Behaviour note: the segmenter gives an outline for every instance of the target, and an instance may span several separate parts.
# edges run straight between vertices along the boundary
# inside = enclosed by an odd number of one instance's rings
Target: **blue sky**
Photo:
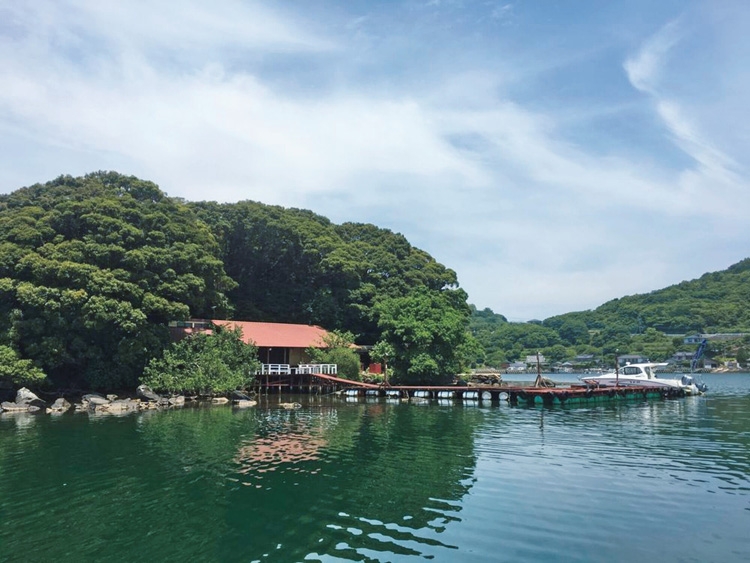
[[[338,222],[370,222],[401,233],[455,271],[473,303],[520,321],[596,307],[609,299],[654,290],[728,266],[748,256],[750,201],[750,133],[746,105],[750,95],[750,5],[743,1],[507,2],[445,0],[364,2],[293,1],[266,3],[236,0],[98,2],[82,0],[0,1],[0,193],[67,174],[114,170],[154,181],[172,197],[230,202],[246,199],[313,210]]]

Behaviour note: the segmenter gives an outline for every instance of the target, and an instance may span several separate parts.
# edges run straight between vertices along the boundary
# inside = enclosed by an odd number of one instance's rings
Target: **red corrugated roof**
[[[324,338],[329,332],[318,326],[314,326],[295,324],[217,320],[212,320],[213,323],[231,328],[237,327],[241,329],[244,343],[253,343],[258,347],[301,348],[315,347],[320,348],[325,347]]]

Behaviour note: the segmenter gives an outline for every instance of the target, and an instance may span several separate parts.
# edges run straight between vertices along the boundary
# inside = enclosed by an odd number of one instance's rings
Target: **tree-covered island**
[[[711,344],[711,355],[746,360],[750,329],[750,259],[725,270],[649,294],[620,298],[595,309],[527,323],[512,323],[488,309],[479,310],[469,304],[455,272],[411,244],[401,235],[370,224],[348,223],[338,225],[310,211],[243,201],[238,203],[190,202],[168,196],[151,182],[112,172],[97,172],[79,178],[64,176],[0,196],[0,381],[7,386],[33,385],[59,389],[110,390],[131,389],[144,381],[168,391],[224,391],[249,385],[256,367],[254,349],[229,330],[180,343],[170,342],[168,322],[201,317],[320,325],[359,344],[373,346],[374,355],[392,370],[392,383],[445,383],[472,366],[500,367],[541,350],[548,360],[560,362],[580,357],[602,360],[619,350],[662,360],[684,349],[684,334],[714,332],[740,333],[735,341]]]
[[[383,341],[402,353],[392,359],[394,380],[430,382],[445,381],[467,366],[466,351],[475,348],[468,328],[470,308],[454,272],[411,244],[401,235],[372,225],[348,223],[339,226],[312,212],[245,201],[234,204],[192,203],[167,196],[153,183],[111,172],[99,172],[76,178],[66,176],[0,196],[0,353],[4,360],[0,378],[13,384],[45,384],[57,389],[133,389],[143,377],[172,390],[194,391],[200,387],[217,392],[218,386],[186,374],[206,371],[185,368],[205,365],[209,358],[240,353],[235,335],[222,335],[222,343],[196,342],[190,345],[170,343],[168,322],[192,318],[229,318],[322,325],[333,331],[351,334],[356,343],[373,344]],[[226,389],[247,383],[248,372],[229,374],[238,367],[223,366]]]

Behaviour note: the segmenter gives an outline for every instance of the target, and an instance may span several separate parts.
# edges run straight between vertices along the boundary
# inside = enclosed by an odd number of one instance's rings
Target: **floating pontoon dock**
[[[359,382],[324,374],[310,374],[310,379],[306,381],[297,380],[277,381],[262,386],[259,391],[326,393],[338,392],[345,397],[355,398],[360,397],[384,397],[394,399],[438,399],[468,402],[495,402],[506,401],[513,405],[525,406],[538,405],[570,405],[629,400],[629,401],[685,397],[685,391],[677,388],[659,388],[638,386],[598,387],[576,384],[566,387],[539,387],[514,385],[472,386],[420,386],[378,385]]]

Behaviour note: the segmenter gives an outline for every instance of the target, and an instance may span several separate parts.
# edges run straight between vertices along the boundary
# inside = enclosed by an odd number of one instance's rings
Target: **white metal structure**
[[[337,364],[300,364],[294,367],[289,364],[262,364],[260,374],[265,375],[287,375],[296,373],[299,374],[316,374],[337,375]]]
[[[316,374],[337,375],[337,364],[299,364],[297,367],[297,374]]]
[[[292,374],[292,369],[289,364],[262,364],[261,374],[265,375],[269,375]]]

